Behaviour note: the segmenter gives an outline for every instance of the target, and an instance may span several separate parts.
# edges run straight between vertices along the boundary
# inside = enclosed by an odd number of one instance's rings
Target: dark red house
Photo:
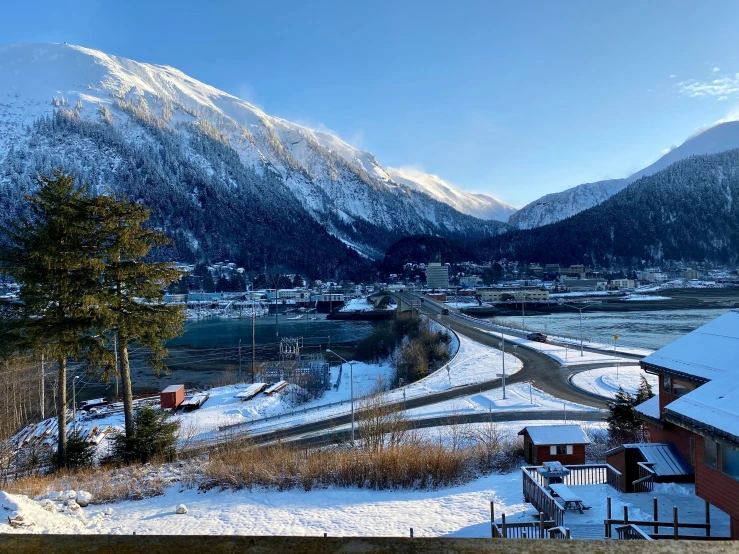
[[[728,514],[731,519],[731,539],[739,539],[739,310],[732,310],[648,356],[640,362],[644,370],[659,376],[659,395],[638,406],[637,410],[649,426],[651,442],[672,444],[693,468],[697,495]]]
[[[558,461],[564,464],[585,464],[585,445],[589,444],[590,440],[579,425],[542,425],[540,426],[527,426],[518,433],[524,437],[524,456],[527,463],[538,465],[550,461]]]

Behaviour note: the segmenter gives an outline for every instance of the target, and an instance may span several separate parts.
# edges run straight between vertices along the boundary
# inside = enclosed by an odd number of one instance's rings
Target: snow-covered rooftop
[[[659,395],[656,395],[635,407],[636,411],[646,416],[655,419],[660,419]]]
[[[691,420],[709,428],[723,432],[739,440],[739,380],[726,378],[713,381],[703,385],[671,403],[665,407],[665,412],[681,419]]]
[[[643,359],[643,363],[707,380],[712,380],[726,375],[739,373],[739,310],[732,310],[671,343]]]
[[[579,425],[543,425],[539,426],[526,426],[519,434],[527,432],[533,443],[538,446],[543,445],[582,444],[589,444],[590,440]]]

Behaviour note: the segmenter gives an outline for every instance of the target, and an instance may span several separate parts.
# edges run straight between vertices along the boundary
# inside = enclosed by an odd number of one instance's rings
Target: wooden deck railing
[[[570,529],[560,526],[558,527],[554,527],[547,530],[547,533],[550,539],[565,539],[569,540],[571,538],[570,533]]]
[[[551,520],[547,520],[543,512],[539,513],[539,522],[527,522],[507,523],[505,514],[501,514],[501,523],[496,523],[493,504],[491,502],[491,529],[493,538],[525,538],[536,539],[561,538],[550,536],[549,531],[555,528],[555,522]]]
[[[564,509],[544,487],[540,481],[541,477],[536,470],[537,468],[532,468],[522,467],[522,476],[524,500],[532,504],[539,512],[544,514],[547,520],[551,520],[555,522],[553,526],[562,526],[564,523]]]
[[[656,472],[650,467],[655,464],[651,462],[638,462],[637,464],[640,477],[632,482],[633,488],[633,492],[651,492],[654,487],[654,479]]]
[[[633,524],[629,524],[627,525],[623,525],[616,528],[618,536],[618,540],[643,540],[652,541],[653,539],[647,534],[637,526]]]

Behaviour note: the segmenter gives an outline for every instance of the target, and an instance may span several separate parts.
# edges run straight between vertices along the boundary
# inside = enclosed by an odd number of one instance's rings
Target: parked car
[[[527,339],[530,340],[540,342],[547,342],[548,337],[544,334],[539,332],[535,332],[527,334]]]

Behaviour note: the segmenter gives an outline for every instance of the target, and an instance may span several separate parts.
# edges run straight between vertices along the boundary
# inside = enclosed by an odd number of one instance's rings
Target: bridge
[[[421,303],[425,301],[420,297],[410,296],[404,295],[405,291],[395,291],[383,290],[369,296],[368,300],[376,309],[383,308],[391,300],[397,305],[396,310],[397,314],[413,311],[413,310],[420,311]]]

